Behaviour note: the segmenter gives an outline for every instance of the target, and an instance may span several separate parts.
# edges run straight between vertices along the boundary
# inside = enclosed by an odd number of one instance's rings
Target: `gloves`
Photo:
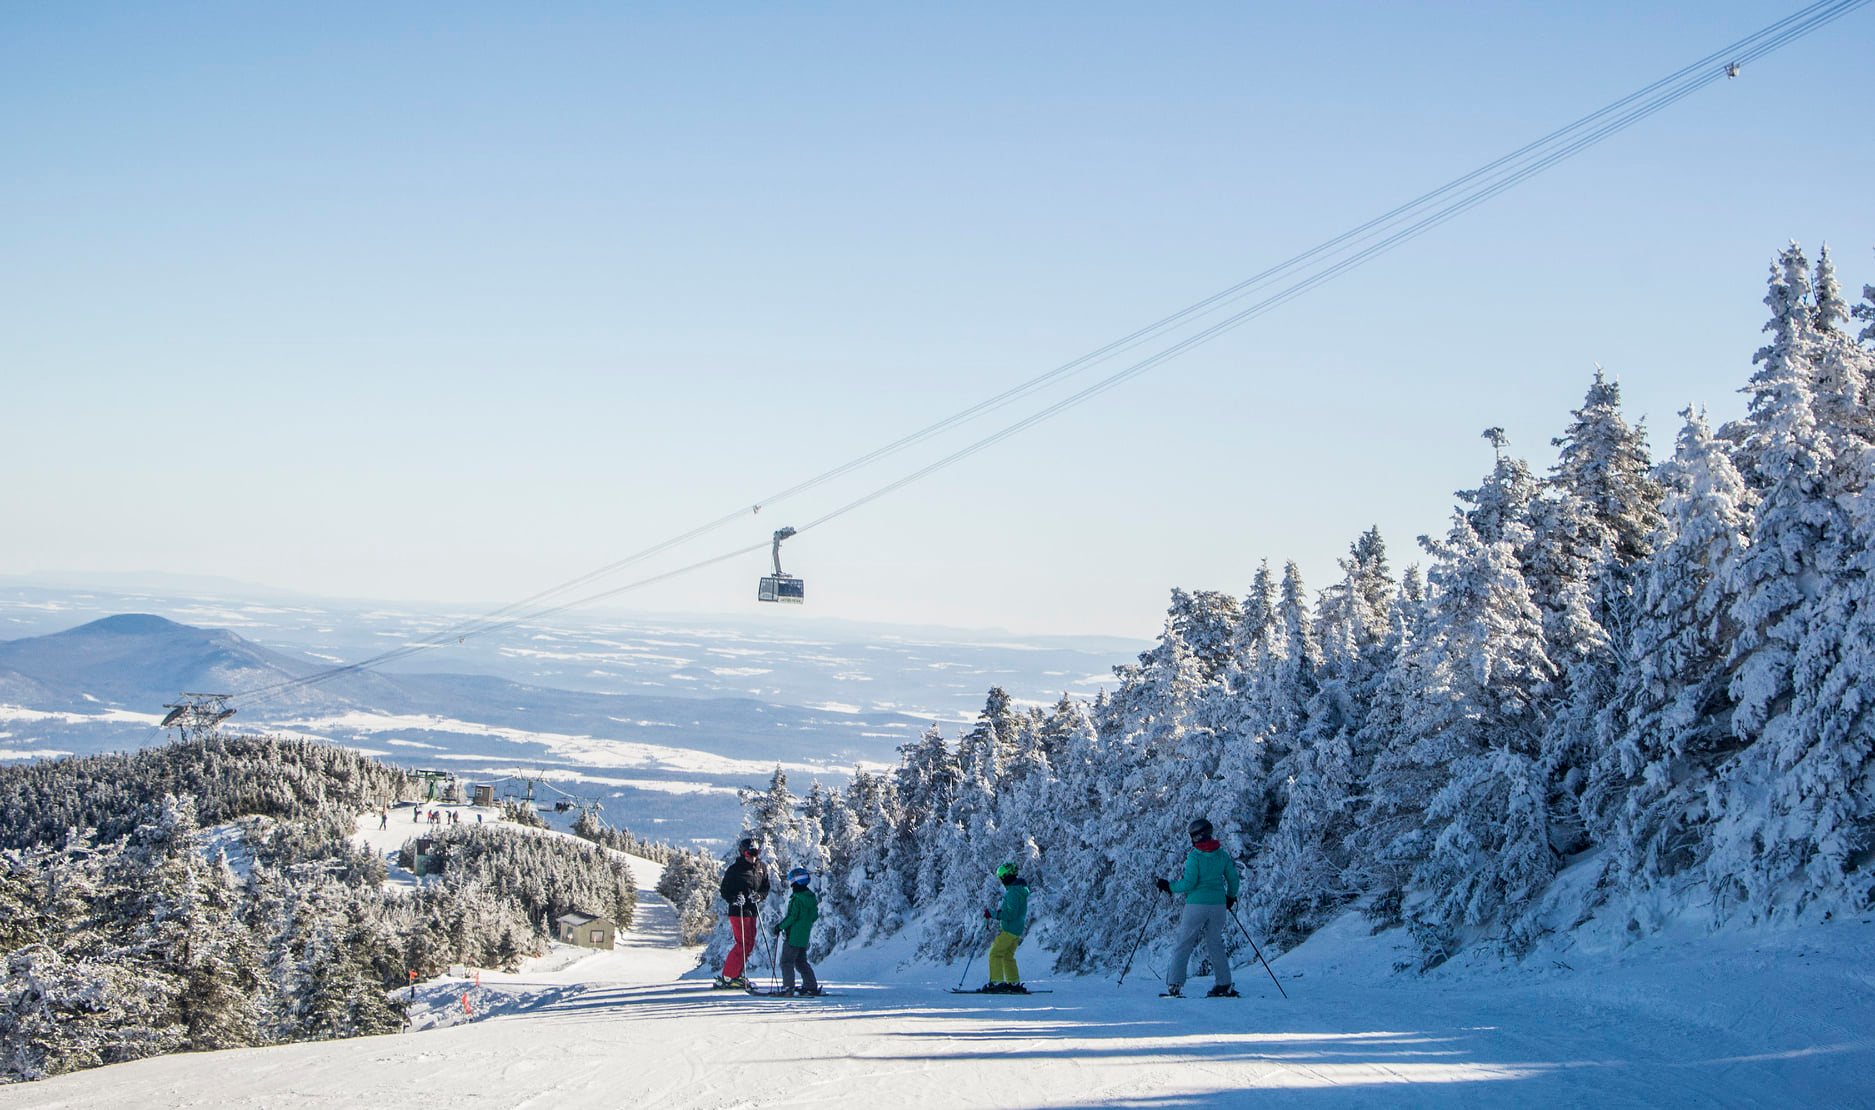
[[[985,909],[981,912],[983,913],[983,918],[987,921],[994,919],[993,915],[989,909]]]
[[[778,924],[772,927],[772,934],[778,937],[783,933],[784,929],[782,925]]]
[[[1226,901],[1227,912],[1229,911],[1233,911],[1238,899],[1232,896],[1227,896]]]
[[[1154,879],[1154,885],[1158,891],[1170,894],[1170,882],[1162,877]]]

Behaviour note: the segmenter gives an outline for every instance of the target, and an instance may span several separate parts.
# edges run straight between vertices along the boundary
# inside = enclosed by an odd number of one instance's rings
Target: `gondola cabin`
[[[774,532],[772,551],[774,574],[760,578],[758,588],[758,601],[765,602],[800,604],[804,603],[804,580],[782,570],[779,555],[779,549],[782,541],[796,534],[795,528],[786,527]]]
[[[764,602],[804,604],[804,579],[790,575],[763,576],[758,583],[758,600]]]

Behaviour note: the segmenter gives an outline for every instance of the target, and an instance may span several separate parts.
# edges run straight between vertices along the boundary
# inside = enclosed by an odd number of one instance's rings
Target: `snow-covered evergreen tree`
[[[1368,530],[1350,547],[1350,557],[1340,562],[1344,578],[1323,592],[1315,619],[1320,651],[1300,737],[1281,788],[1286,792],[1277,826],[1255,852],[1247,910],[1252,928],[1284,947],[1307,935],[1353,894],[1345,884],[1349,859],[1346,841],[1354,826],[1353,816],[1366,767],[1359,739],[1392,660],[1388,621],[1396,589],[1388,571],[1384,544],[1376,528]]]
[[[1830,483],[1842,494],[1853,495],[1863,484],[1860,456],[1875,446],[1875,413],[1870,410],[1871,382],[1875,380],[1875,354],[1859,344],[1847,331],[1850,314],[1826,246],[1821,249],[1815,271],[1815,297],[1810,358],[1814,371],[1814,407],[1819,427],[1827,439],[1834,464]]]
[[[1483,542],[1494,543],[1503,539],[1515,528],[1528,528],[1532,508],[1540,491],[1540,484],[1525,461],[1506,452],[1509,441],[1502,428],[1494,427],[1485,430],[1481,435],[1492,444],[1496,460],[1493,470],[1476,489],[1458,491],[1457,497],[1473,507],[1466,511],[1468,523]],[[1523,537],[1519,545],[1528,543],[1528,531],[1517,533]]]
[[[1865,284],[1863,288],[1863,300],[1852,309],[1851,313],[1855,319],[1866,321],[1866,325],[1858,335],[1859,340],[1866,343],[1875,343],[1875,284]]]
[[[1674,456],[1659,468],[1667,495],[1655,553],[1647,562],[1637,593],[1636,619],[1618,646],[1619,671],[1609,703],[1596,719],[1603,741],[1591,766],[1581,805],[1592,833],[1611,845],[1615,867],[1625,885],[1647,887],[1687,871],[1702,855],[1704,791],[1712,765],[1737,747],[1730,731],[1725,661],[1735,633],[1721,573],[1744,544],[1748,510],[1744,482],[1699,410],[1688,407]]]
[[[1516,552],[1527,538],[1528,526],[1507,521],[1500,539],[1486,542],[1461,512],[1444,544],[1428,544],[1435,557],[1427,627],[1413,649],[1423,685],[1404,707],[1405,765],[1391,788],[1417,790],[1425,800],[1423,823],[1390,849],[1395,858],[1416,860],[1406,917],[1429,962],[1439,962],[1457,948],[1466,931],[1490,924],[1533,899],[1553,873],[1538,753],[1545,708],[1557,671],[1544,650],[1541,613],[1530,595]]]

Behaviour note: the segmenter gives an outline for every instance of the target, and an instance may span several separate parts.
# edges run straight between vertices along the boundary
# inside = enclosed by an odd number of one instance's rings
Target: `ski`
[[[757,997],[784,998],[798,998],[807,999],[827,997],[832,996],[834,992],[823,990],[816,994],[789,993],[784,991],[764,988],[750,988],[745,993]]]
[[[1015,997],[1020,997],[1026,994],[1054,993],[1051,989],[1031,989],[1021,992],[989,991],[981,989],[972,989],[952,988],[949,993],[972,995],[1009,995]]]

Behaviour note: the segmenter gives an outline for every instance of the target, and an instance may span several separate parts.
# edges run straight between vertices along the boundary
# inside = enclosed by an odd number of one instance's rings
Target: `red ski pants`
[[[722,973],[725,978],[733,979],[743,975],[747,959],[755,944],[757,920],[754,916],[739,916],[731,915],[729,919],[734,943],[725,961]]]

